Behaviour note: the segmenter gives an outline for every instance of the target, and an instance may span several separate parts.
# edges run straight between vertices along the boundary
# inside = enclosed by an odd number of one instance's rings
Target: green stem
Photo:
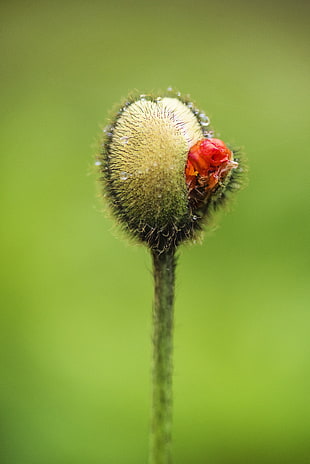
[[[175,270],[175,250],[158,254],[153,251],[153,266],[155,290],[153,313],[153,395],[151,432],[151,441],[150,464],[172,464],[171,438],[172,420],[172,363],[173,341],[173,313]]]

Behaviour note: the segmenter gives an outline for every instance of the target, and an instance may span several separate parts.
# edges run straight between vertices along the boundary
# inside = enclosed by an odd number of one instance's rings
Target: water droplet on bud
[[[128,179],[128,173],[126,172],[121,172],[120,175],[120,180],[125,181]]]
[[[201,121],[200,122],[202,126],[208,126],[210,124],[210,120],[209,120],[208,116],[205,115],[205,113],[203,113],[199,114],[199,116]]]
[[[127,144],[129,139],[130,138],[126,136],[122,136],[121,138],[120,136],[120,142],[123,144]]]

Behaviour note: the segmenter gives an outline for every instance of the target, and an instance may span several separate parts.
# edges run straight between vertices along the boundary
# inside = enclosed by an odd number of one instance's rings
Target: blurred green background
[[[174,394],[174,451],[176,464],[310,463],[309,226],[309,81],[308,32],[309,7],[306,2],[165,1],[27,1],[1,1],[1,239],[1,372],[0,405],[1,464],[138,464],[147,463],[150,386],[152,276],[149,255],[143,247],[132,247],[113,234],[113,222],[102,213],[93,168],[97,137],[111,107],[134,88],[144,91],[163,89],[171,85],[192,96],[210,117],[219,137],[245,149],[250,167],[249,186],[239,194],[232,213],[221,216],[216,233],[209,233],[202,245],[182,247],[177,274]]]

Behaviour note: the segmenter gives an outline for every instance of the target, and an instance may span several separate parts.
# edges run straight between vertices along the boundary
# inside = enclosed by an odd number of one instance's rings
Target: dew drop
[[[167,89],[168,92],[172,92],[172,90],[173,90],[171,86],[170,85]]]
[[[125,181],[128,179],[128,175],[127,172],[121,172],[120,175],[120,180]]]
[[[193,214],[192,218],[195,222],[198,218],[198,216],[194,215]]]
[[[128,142],[128,138],[129,140],[128,136],[122,136],[121,138],[120,136],[120,142],[123,144],[127,144]]]
[[[97,161],[93,164],[95,164],[95,166],[101,166],[102,164],[102,162],[101,161]]]
[[[201,120],[200,122],[202,126],[208,126],[210,123],[210,121],[208,117],[203,113],[202,113],[200,114],[199,115],[199,116]]]

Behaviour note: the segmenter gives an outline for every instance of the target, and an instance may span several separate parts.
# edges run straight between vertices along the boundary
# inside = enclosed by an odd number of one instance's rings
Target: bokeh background
[[[216,232],[209,232],[203,244],[181,248],[177,276],[174,395],[174,452],[176,464],[301,464],[310,462],[309,225],[309,6],[307,2],[165,1],[13,1],[1,1],[1,230],[1,428],[1,464],[140,464],[147,462],[150,391],[152,277],[150,257],[144,247],[130,245],[115,235],[112,221],[102,213],[93,167],[97,137],[111,107],[134,88],[143,92],[173,87],[190,94],[210,116],[218,136],[244,149],[250,167],[249,186],[239,194],[232,213],[221,215]]]

